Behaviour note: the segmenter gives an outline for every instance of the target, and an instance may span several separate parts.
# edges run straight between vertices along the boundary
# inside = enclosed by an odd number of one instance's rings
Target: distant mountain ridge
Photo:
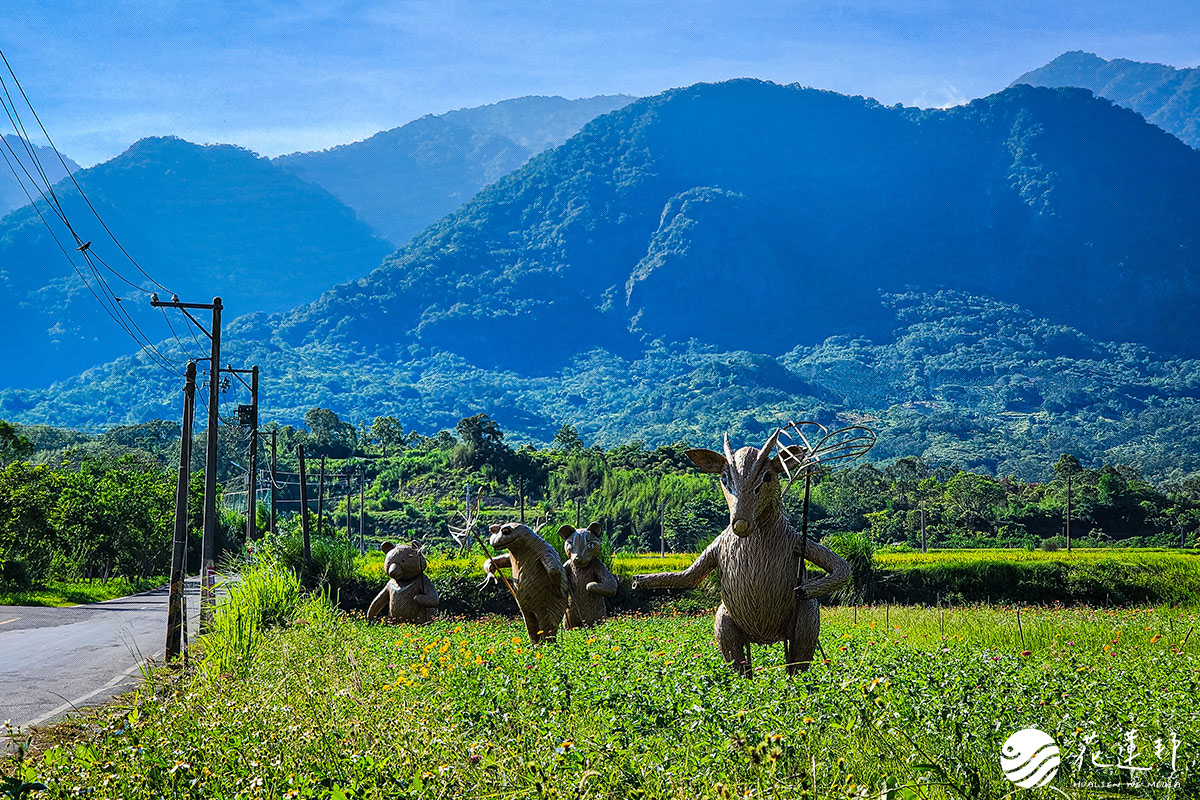
[[[1073,51],[1063,54],[1044,66],[1026,73],[1015,80],[1012,85],[1025,84],[1050,87],[1081,87],[1141,114],[1150,122],[1173,134],[1192,147],[1200,150],[1200,68],[1179,69],[1167,65],[1119,59],[1106,60],[1092,53]]]
[[[76,174],[76,178],[109,227],[149,274],[188,300],[204,302],[223,295],[230,314],[283,310],[318,294],[316,287],[353,279],[363,274],[391,249],[324,189],[295,178],[249,151],[230,145],[198,146],[173,137],[142,139],[117,158]],[[44,385],[125,353],[136,346],[100,305],[105,296],[71,238],[39,200],[43,212],[68,247],[70,262],[30,205],[13,212],[0,223],[0,296],[8,309],[6,328],[21,344],[0,350],[0,367],[8,385]],[[147,281],[111,242],[72,184],[61,181],[54,189],[74,225],[96,254],[140,289],[98,266],[120,300],[103,300],[112,310],[117,301],[155,341],[169,332],[159,312],[148,308],[148,291],[167,293]],[[99,298],[84,285],[81,275],[93,286]]]
[[[14,134],[5,134],[1,145],[4,157],[0,159],[3,164],[0,168],[0,217],[29,203],[29,197],[22,188],[22,182],[28,183],[28,176],[40,177],[37,167],[29,156],[24,140]],[[51,148],[30,144],[51,185],[66,177],[68,173]],[[74,172],[82,168],[69,157],[64,156],[67,168]],[[32,197],[38,197],[36,191],[31,191]],[[12,174],[15,170],[21,182]]]
[[[626,96],[603,96],[574,100],[557,97],[528,96],[479,107],[427,116],[360,141],[322,151],[290,154],[276,158],[275,163],[288,171],[325,188],[355,210],[377,232],[398,246],[472,198],[480,189],[521,166],[533,155],[563,143],[593,118],[628,104],[633,98]]]
[[[226,328],[230,358],[263,366],[264,403],[271,415],[294,421],[311,406],[329,407],[354,420],[392,412],[408,427],[429,431],[485,410],[516,436],[547,440],[562,423],[576,424],[589,440],[714,443],[724,429],[750,438],[798,412],[825,420],[870,420],[886,432],[880,455],[920,454],[1022,474],[1063,451],[1139,464],[1159,475],[1200,467],[1196,255],[1200,250],[1200,154],[1136,115],[1084,90],[1019,86],[950,110],[907,109],[800,87],[741,80],[672,90],[595,119],[562,146],[540,154],[413,239],[371,273],[284,313],[241,316]],[[140,355],[101,366],[48,392],[0,391],[0,417],[65,424],[173,413],[173,379],[147,376]]]

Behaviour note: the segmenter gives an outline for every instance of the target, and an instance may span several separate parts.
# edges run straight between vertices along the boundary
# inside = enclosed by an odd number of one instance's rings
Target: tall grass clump
[[[245,566],[238,580],[230,585],[228,594],[217,606],[210,631],[201,638],[204,654],[204,668],[218,674],[245,674],[254,659],[263,633],[268,627],[285,625],[293,619],[302,602],[302,583],[294,571],[276,562],[265,561]]]
[[[306,564],[303,554],[302,537],[297,524],[283,526],[278,533],[269,536],[264,540],[263,551],[267,558],[305,578],[304,583],[311,588],[327,587],[335,593],[356,579],[358,572],[356,561],[359,555],[357,548],[351,540],[343,535],[326,531],[313,534],[310,538],[310,548],[311,560]]]

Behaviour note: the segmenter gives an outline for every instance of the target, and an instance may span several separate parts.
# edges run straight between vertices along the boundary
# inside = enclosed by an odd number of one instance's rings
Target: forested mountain
[[[1024,74],[1012,83],[1051,87],[1083,87],[1118,104],[1136,111],[1152,123],[1173,134],[1194,148],[1200,148],[1200,68],[1178,69],[1167,65],[1119,59],[1107,60],[1087,52],[1073,51],[1064,54],[1042,67]]]
[[[485,186],[519,167],[535,154],[565,141],[593,118],[628,104],[633,98],[625,96],[602,96],[577,100],[554,97],[522,97],[480,107],[426,116],[400,127],[375,134],[368,139],[318,152],[296,153],[274,159],[284,169],[325,188],[355,210],[379,234],[400,245],[427,226],[461,206]]]
[[[745,80],[669,91],[594,120],[572,139],[483,190],[467,206],[424,231],[372,273],[285,313],[245,316],[228,327],[226,340],[233,360],[262,365],[268,414],[292,421],[316,405],[356,420],[393,413],[408,427],[430,431],[482,410],[520,436],[547,440],[561,423],[574,423],[587,440],[714,443],[723,429],[751,439],[787,417],[873,421],[883,432],[877,455],[913,455],[1036,476],[1058,452],[1136,463],[1155,476],[1196,469],[1200,438],[1196,425],[1197,362],[1195,261],[1200,230],[1200,154],[1135,115],[1083,90],[1016,87],[956,109],[920,111],[815,90]],[[120,360],[47,392],[2,392],[0,417],[57,424],[130,421],[177,414],[176,378],[151,378],[138,357]]]
[[[29,198],[22,189],[14,172],[23,179],[27,170],[29,175],[37,175],[35,162],[29,155],[25,142],[14,134],[6,134],[0,146],[4,156],[0,161],[4,162],[0,167],[0,217],[11,211],[29,203]],[[52,184],[66,177],[66,170],[52,149],[30,144],[48,179]],[[73,172],[78,170],[79,166],[72,159],[63,156],[67,166]]]
[[[115,159],[76,174],[81,187],[106,223],[147,273],[187,300],[207,302],[215,295],[224,296],[229,314],[286,309],[317,296],[321,287],[363,276],[391,249],[346,207],[318,186],[302,181],[252,153],[234,146],[198,146],[176,138],[143,139]],[[0,220],[0,297],[5,303],[9,346],[0,351],[0,369],[8,386],[42,386],[129,351],[135,345],[106,312],[93,293],[104,294],[67,232],[40,199],[41,213],[54,225],[67,252],[62,251],[31,205]],[[157,290],[118,250],[69,180],[56,185],[56,193],[70,219],[93,252],[135,284]],[[147,294],[98,266],[127,311],[154,340],[168,334],[160,313],[147,307]]]

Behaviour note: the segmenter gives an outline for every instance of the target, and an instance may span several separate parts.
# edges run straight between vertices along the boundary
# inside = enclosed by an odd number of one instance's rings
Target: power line
[[[108,235],[135,268],[145,277],[161,289],[165,291],[170,291],[146,272],[125,248],[105,223],[67,165],[65,159],[56,147],[34,108],[2,49],[0,49],[0,57],[18,89],[21,95],[50,146],[78,192]]]

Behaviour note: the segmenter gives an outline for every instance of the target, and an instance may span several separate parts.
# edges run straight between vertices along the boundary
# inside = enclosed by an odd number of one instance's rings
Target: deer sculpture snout
[[[741,518],[733,519],[731,527],[734,533],[739,536],[745,536],[749,531],[750,526],[748,521]]]

